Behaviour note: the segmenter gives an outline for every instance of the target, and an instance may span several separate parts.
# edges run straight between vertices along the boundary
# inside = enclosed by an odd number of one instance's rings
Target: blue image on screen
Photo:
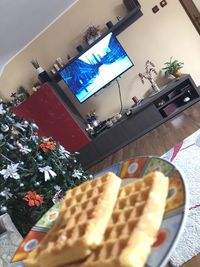
[[[119,76],[134,65],[119,42],[113,34],[110,33],[103,38],[85,52],[70,63],[65,66],[59,73],[62,78],[68,86],[71,91],[79,101],[81,103],[82,103],[97,92]]]

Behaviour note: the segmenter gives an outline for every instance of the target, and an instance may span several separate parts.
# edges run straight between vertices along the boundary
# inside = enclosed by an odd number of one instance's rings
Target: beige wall
[[[151,9],[156,3],[158,6],[160,1],[150,0],[140,0],[142,10],[144,15],[119,35],[118,38],[135,65],[134,67],[124,74],[120,80],[124,108],[132,105],[132,96],[142,97],[149,88],[148,80],[143,86],[138,76],[138,72],[143,72],[145,61],[149,59],[154,62],[158,71],[163,67],[164,62],[168,61],[171,56],[185,63],[183,70],[184,73],[190,73],[197,84],[200,85],[200,36],[199,36],[178,0],[168,0],[168,5],[160,10],[157,14],[153,14]],[[57,57],[61,57],[65,59],[68,53],[72,56],[77,54],[75,47],[81,43],[81,33],[87,25],[92,24],[105,28],[105,23],[110,20],[115,24],[117,15],[123,16],[126,10],[122,5],[122,0],[103,0],[99,1],[95,0],[79,0],[79,2],[74,6],[45,32],[15,58],[6,68],[0,79],[0,97],[7,98],[20,84],[27,88],[31,88],[37,77],[35,72],[30,63],[31,59],[36,58],[45,69],[49,69]],[[68,93],[70,98],[83,116],[90,110],[95,109],[100,119],[106,118],[114,114],[119,111],[120,105],[117,85],[114,81],[110,86],[100,92],[81,105]],[[67,91],[66,86],[61,81],[60,85]],[[161,85],[164,80],[159,79]]]
[[[200,13],[200,1],[198,0],[193,0],[194,3],[199,11]]]

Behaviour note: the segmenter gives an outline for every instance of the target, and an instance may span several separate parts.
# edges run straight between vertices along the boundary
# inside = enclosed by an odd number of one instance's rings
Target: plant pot
[[[89,45],[93,43],[95,41],[100,37],[100,33],[99,35],[91,37],[91,38],[87,40],[89,41],[87,41]]]
[[[174,72],[173,76],[175,76],[177,78],[181,77],[182,74],[180,70],[178,70]]]

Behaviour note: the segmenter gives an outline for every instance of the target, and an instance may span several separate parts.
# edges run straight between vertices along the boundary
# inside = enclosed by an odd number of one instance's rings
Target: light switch
[[[157,13],[159,10],[159,8],[156,4],[152,9],[153,13]]]
[[[160,3],[160,6],[163,7],[167,5],[167,1],[166,0],[162,0]]]

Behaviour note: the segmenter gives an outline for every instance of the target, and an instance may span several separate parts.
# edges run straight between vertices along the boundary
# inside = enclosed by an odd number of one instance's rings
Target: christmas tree
[[[12,111],[12,102],[6,103],[0,100],[0,215],[7,212],[11,217],[14,223],[24,237],[30,229],[38,220],[53,204],[60,200],[68,189],[78,185],[87,179],[92,177],[84,172],[81,166],[77,161],[76,157],[76,153],[71,154],[57,142],[50,138],[43,137],[43,138],[37,136],[38,128],[36,124],[22,119],[16,116]]]

